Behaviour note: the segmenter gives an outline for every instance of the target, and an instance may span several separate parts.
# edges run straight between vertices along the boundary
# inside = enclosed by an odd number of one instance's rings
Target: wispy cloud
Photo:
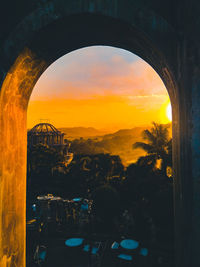
[[[92,47],[75,51],[63,57],[50,66],[41,77],[35,87],[30,102],[28,116],[28,121],[29,125],[33,124],[33,121],[37,120],[37,116],[44,117],[49,114],[54,119],[56,124],[63,125],[67,123],[85,125],[92,124],[99,128],[106,126],[102,124],[119,123],[120,127],[123,125],[142,124],[151,116],[158,117],[157,113],[161,107],[162,103],[166,101],[168,95],[164,85],[157,73],[146,63],[135,55],[124,50],[109,47]],[[138,117],[133,120],[135,121],[130,123],[134,113]],[[106,115],[106,108],[108,113]]]

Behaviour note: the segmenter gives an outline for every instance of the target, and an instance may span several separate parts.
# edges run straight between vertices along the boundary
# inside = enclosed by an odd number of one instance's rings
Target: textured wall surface
[[[1,172],[0,189],[0,237],[0,267],[21,267],[25,265],[25,215],[26,209],[25,205],[26,193],[26,165],[26,142],[27,138],[26,117],[26,112],[28,100],[35,81],[38,77],[38,73],[44,69],[45,63],[39,61],[27,50],[21,54],[12,68],[10,73],[7,74],[3,83],[0,93],[0,130],[0,140],[4,140],[0,144],[0,168]]]

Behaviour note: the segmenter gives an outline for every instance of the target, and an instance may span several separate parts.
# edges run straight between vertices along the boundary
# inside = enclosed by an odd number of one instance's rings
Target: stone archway
[[[120,10],[119,6],[122,1],[118,1],[118,6],[113,2],[104,6],[99,3],[95,5],[81,3],[76,9],[73,4],[69,5],[60,0],[55,3],[51,2],[42,8],[38,12],[34,12],[24,19],[7,39],[1,53],[2,62],[0,67],[2,72],[1,79],[2,85],[0,93],[0,136],[2,141],[0,145],[0,227],[0,266],[5,267],[10,267],[14,266],[21,267],[25,266],[25,215],[26,183],[26,114],[28,102],[33,88],[39,77],[49,65],[61,56],[75,49],[91,45],[108,45],[126,49],[137,54],[145,60],[157,71],[168,90],[171,99],[173,110],[173,157],[175,173],[175,210],[177,229],[177,240],[181,238],[177,243],[177,266],[188,266],[183,257],[183,246],[181,242],[185,240],[181,236],[185,227],[180,228],[180,222],[184,218],[186,227],[190,227],[190,219],[186,218],[190,207],[190,198],[187,207],[183,207],[186,190],[184,181],[191,172],[187,153],[190,149],[187,140],[187,131],[188,108],[183,112],[184,104],[188,105],[187,99],[184,94],[180,95],[175,77],[177,77],[176,70],[173,60],[175,54],[176,40],[173,30],[162,18],[138,5]],[[161,37],[169,38],[174,41],[167,45]],[[185,131],[186,135],[183,136],[181,131]],[[183,120],[180,120],[180,113]]]

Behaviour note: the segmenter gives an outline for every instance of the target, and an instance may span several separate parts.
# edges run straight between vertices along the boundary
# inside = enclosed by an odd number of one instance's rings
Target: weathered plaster
[[[26,49],[18,58],[8,74],[6,76],[0,92],[0,141],[1,139],[0,146],[0,216],[0,267],[20,267],[25,266],[25,215],[26,209],[25,205],[26,195],[26,142],[27,138],[26,115],[27,105],[31,91],[38,77],[45,67],[45,63],[36,59],[34,55]]]

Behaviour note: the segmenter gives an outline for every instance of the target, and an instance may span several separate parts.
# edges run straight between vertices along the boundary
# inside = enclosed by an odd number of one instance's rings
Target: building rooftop
[[[28,134],[54,134],[58,135],[63,134],[60,131],[55,128],[52,124],[46,123],[40,123],[36,125],[32,128],[32,129],[28,131]]]

